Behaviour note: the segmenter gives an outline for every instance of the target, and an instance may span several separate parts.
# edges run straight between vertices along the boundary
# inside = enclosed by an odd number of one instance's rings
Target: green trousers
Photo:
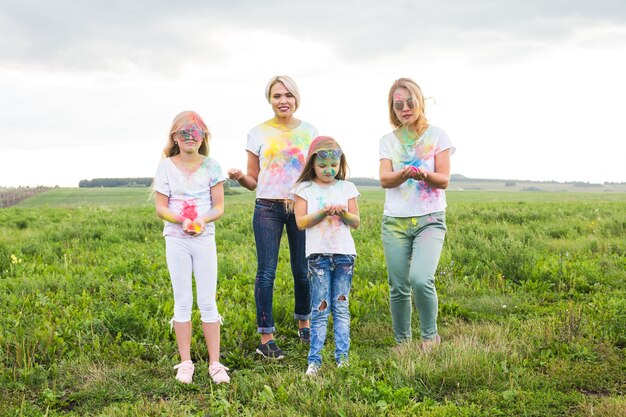
[[[421,337],[423,341],[437,337],[437,322],[438,300],[435,284],[435,273],[440,257],[447,228],[445,222],[445,212],[436,212],[424,216],[403,218],[383,216],[382,229],[382,238],[388,273],[388,279],[390,290],[390,305],[395,341],[399,343],[412,340],[411,328],[411,293],[413,295],[420,322]]]

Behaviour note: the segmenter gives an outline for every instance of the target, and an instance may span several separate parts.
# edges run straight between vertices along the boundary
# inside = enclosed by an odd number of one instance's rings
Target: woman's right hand
[[[414,177],[416,171],[414,167],[409,165],[401,169],[400,174],[401,174],[402,182]]]
[[[242,179],[244,175],[242,171],[240,169],[232,168],[228,170],[228,178],[234,180],[238,181]]]

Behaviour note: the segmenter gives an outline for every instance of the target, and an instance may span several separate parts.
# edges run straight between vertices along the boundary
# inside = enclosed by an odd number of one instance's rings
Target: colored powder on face
[[[184,202],[183,203],[183,208],[181,211],[181,215],[182,213],[183,217],[188,218],[192,220],[195,220],[197,216],[197,207],[195,201],[191,201],[191,202],[186,201]]]
[[[331,177],[335,177],[337,172],[336,170],[332,168],[327,168],[329,169],[325,169],[324,172],[325,175],[329,174],[333,176]]]

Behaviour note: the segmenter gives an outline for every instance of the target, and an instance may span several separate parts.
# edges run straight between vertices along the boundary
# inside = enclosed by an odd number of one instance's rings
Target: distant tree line
[[[120,187],[151,187],[154,179],[150,177],[143,177],[141,178],[97,178],[90,180],[81,180],[79,183],[79,188],[101,188]],[[239,193],[230,189],[230,179],[224,182],[224,191],[225,195],[230,195],[237,194]]]
[[[78,183],[80,188],[86,188],[103,187],[107,188],[112,187],[147,187],[152,186],[153,178],[145,177],[143,178],[95,178],[91,180],[82,180]]]

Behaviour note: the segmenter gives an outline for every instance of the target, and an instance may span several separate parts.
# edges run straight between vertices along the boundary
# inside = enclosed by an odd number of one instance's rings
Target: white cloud
[[[412,76],[435,101],[428,102],[430,121],[446,129],[458,148],[452,162],[453,172],[475,177],[605,181],[626,181],[619,156],[625,152],[626,129],[620,122],[625,87],[626,3],[605,1],[572,5],[565,1],[536,2],[488,1],[458,2],[371,1],[259,2],[238,0],[224,5],[204,2],[60,2],[6,1],[0,8],[0,148],[0,185],[76,185],[79,180],[100,176],[151,176],[172,117],[183,109],[195,109],[205,118],[214,135],[212,152],[225,168],[245,165],[245,134],[254,125],[272,116],[263,94],[266,81],[274,74],[290,74],[298,81],[304,100],[297,116],[318,126],[321,132],[335,136],[345,148],[354,176],[378,176],[378,138],[389,130],[385,98],[391,81],[400,76]],[[97,163],[83,163],[85,155],[98,158]],[[32,158],[37,164],[23,163]]]

